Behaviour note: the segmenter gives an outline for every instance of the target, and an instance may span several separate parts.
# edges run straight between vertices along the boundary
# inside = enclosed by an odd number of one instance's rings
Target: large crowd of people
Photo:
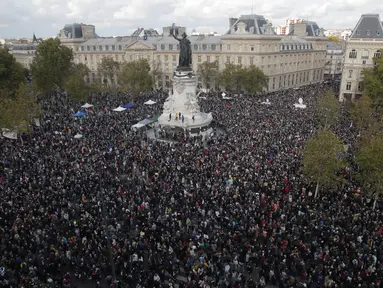
[[[135,107],[122,112],[113,112],[113,108],[132,101],[129,95],[93,95],[90,109],[85,118],[72,117],[82,104],[68,102],[66,95],[57,91],[55,96],[43,102],[44,116],[39,127],[35,127],[33,133],[23,135],[21,140],[0,139],[0,287],[115,287],[118,278],[118,287],[381,287],[383,276],[383,216],[381,203],[374,209],[365,194],[348,174],[346,183],[336,191],[321,190],[318,197],[314,197],[315,188],[303,177],[301,165],[304,142],[315,133],[317,128],[314,115],[318,96],[329,87],[325,84],[316,84],[301,88],[255,96],[242,95],[226,101],[217,93],[211,93],[199,101],[202,110],[213,113],[214,125],[226,131],[206,142],[199,137],[175,141],[157,141],[131,129],[132,123],[161,113],[166,94],[160,91],[144,93],[136,98]],[[351,149],[355,144],[356,132],[345,115],[333,129]],[[308,109],[296,109],[293,105],[301,96]],[[150,99],[158,103],[150,107],[142,104]],[[260,104],[267,98],[271,104]]]

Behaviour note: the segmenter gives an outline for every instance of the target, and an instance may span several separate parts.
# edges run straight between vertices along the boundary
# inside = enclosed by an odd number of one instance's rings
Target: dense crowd
[[[223,100],[219,94],[211,93],[199,102],[204,111],[213,113],[215,127],[226,131],[208,141],[201,141],[201,137],[184,139],[185,141],[156,141],[131,128],[132,123],[161,113],[166,94],[160,91],[142,94],[136,100],[136,106],[123,112],[113,112],[112,108],[131,102],[129,95],[93,95],[90,110],[83,119],[71,116],[80,109],[80,104],[68,102],[65,94],[57,92],[55,96],[43,103],[44,115],[40,126],[21,140],[0,139],[0,242],[0,287],[113,287],[114,269],[120,287],[256,287],[380,287],[383,276],[383,214],[380,202],[375,210],[363,192],[347,173],[347,183],[335,191],[321,190],[318,197],[313,196],[315,188],[303,177],[301,169],[302,149],[305,141],[317,131],[314,114],[317,97],[329,87],[324,84],[255,96],[235,96],[230,100]],[[334,129],[352,152],[356,137],[354,129],[345,115]],[[308,109],[296,109],[293,105],[301,96]],[[158,103],[152,106],[142,105],[150,98]],[[260,104],[268,98],[271,105]],[[106,246],[110,235],[111,250]],[[73,137],[78,134],[84,135],[79,140]]]

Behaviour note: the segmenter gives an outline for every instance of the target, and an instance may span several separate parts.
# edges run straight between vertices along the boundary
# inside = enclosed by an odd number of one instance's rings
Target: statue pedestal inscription
[[[213,129],[209,128],[213,118],[211,113],[206,113],[200,112],[200,109],[196,95],[196,79],[192,69],[177,69],[173,76],[173,93],[169,93],[169,97],[164,104],[163,114],[159,117],[158,122],[161,127],[177,128],[181,128],[188,131],[192,134],[199,134],[200,132],[204,134],[210,133]],[[176,119],[176,114],[178,114],[181,113],[181,118]],[[182,116],[185,119],[182,121]]]

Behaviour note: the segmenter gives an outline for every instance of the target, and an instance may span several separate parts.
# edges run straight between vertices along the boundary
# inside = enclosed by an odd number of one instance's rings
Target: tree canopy
[[[88,98],[91,87],[87,82],[86,84],[85,78],[89,71],[88,67],[86,65],[79,63],[81,64],[74,64],[71,69],[71,72],[69,76],[66,84],[66,88],[70,98],[73,101],[82,101],[87,99]]]
[[[267,78],[261,69],[260,69],[254,65],[251,65],[247,67],[243,67],[242,65],[238,65],[230,63],[227,63],[225,67],[220,76],[221,82],[227,89],[232,89],[236,90],[240,87],[250,93],[254,94],[263,90],[267,85]]]
[[[141,92],[150,91],[152,88],[152,76],[150,73],[150,67],[149,62],[145,59],[140,59],[135,61],[123,63],[120,70],[118,76],[120,88],[121,90],[126,91],[135,96]]]
[[[350,111],[350,117],[353,122],[359,130],[364,132],[367,131],[376,130],[380,124],[377,120],[375,111],[373,108],[373,102],[371,98],[366,95],[364,95],[355,102],[351,104]]]
[[[383,49],[378,57],[374,58],[374,68],[365,69],[363,72],[364,78],[364,84],[365,92],[372,100],[374,105],[378,108],[383,108]]]
[[[331,35],[327,37],[329,42],[340,42],[340,37],[333,35]]]
[[[18,63],[12,54],[10,54],[8,49],[8,47],[0,48],[0,90],[7,90],[7,93],[2,93],[1,97],[8,96],[6,97],[11,97],[15,96],[20,85],[26,81],[26,69],[23,68],[22,65]]]
[[[316,108],[316,116],[317,120],[321,125],[323,127],[329,127],[335,124],[337,121],[340,115],[341,111],[341,105],[331,89],[329,89],[329,90],[322,94],[319,100],[318,104]]]
[[[56,39],[51,38],[44,41],[37,46],[36,56],[33,60],[31,67],[31,73],[34,84],[39,91],[46,93],[57,87],[64,87],[71,72],[73,56],[73,53],[71,49],[65,46],[61,45],[60,40],[56,38]]]
[[[359,166],[361,179],[367,190],[367,194],[374,195],[376,199],[379,196],[383,195],[383,133],[378,133],[378,134],[368,137],[363,138],[356,153],[356,161]]]
[[[321,128],[314,137],[310,138],[306,143],[304,150],[303,165],[303,171],[306,177],[319,186],[331,187],[341,180],[340,171],[345,168],[346,164],[341,158],[341,156],[344,151],[343,145],[339,138],[332,132]]]
[[[104,76],[104,81],[109,81],[110,85],[110,87],[113,91],[116,87],[115,82],[115,78],[120,68],[120,63],[116,61],[111,57],[103,57],[101,61],[98,65],[98,72],[103,78]]]
[[[208,86],[206,85],[211,84],[211,82],[217,83],[219,81],[219,77],[218,62],[216,61],[212,62],[208,62],[206,61],[204,62],[199,64],[198,67],[198,71],[197,71],[201,78],[203,85]]]

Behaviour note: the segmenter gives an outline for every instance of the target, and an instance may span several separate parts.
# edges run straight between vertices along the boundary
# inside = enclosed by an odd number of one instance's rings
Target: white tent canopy
[[[149,101],[143,103],[146,105],[151,105],[156,104],[156,102],[151,100],[147,100]]]
[[[82,104],[81,108],[86,108],[87,109],[94,106],[94,105],[87,103],[83,105]]]
[[[145,126],[145,124],[138,123],[136,124],[131,127],[133,131],[137,130]]]
[[[124,110],[128,109],[120,106],[114,109],[112,110],[118,112],[126,111]]]

